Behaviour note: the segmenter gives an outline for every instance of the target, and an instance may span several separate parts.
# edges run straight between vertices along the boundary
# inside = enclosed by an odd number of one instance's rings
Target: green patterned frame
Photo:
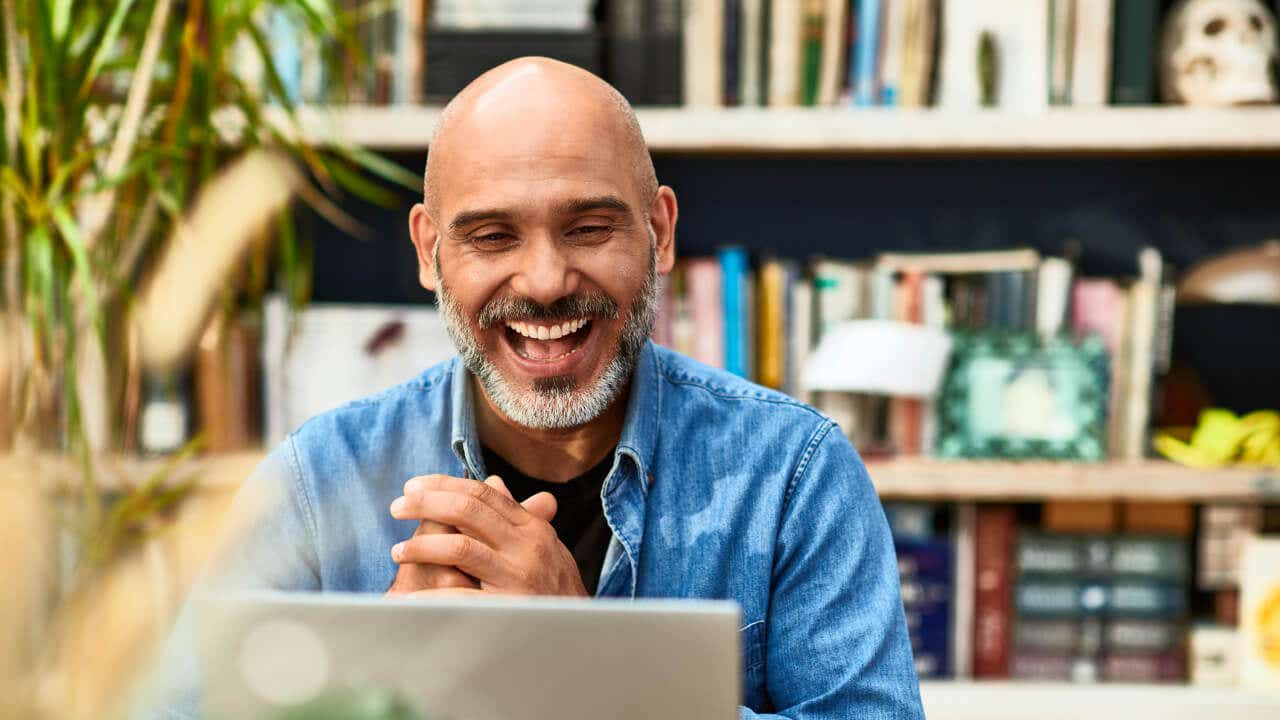
[[[953,333],[952,359],[937,402],[938,428],[936,456],[946,458],[1042,459],[1100,461],[1106,457],[1109,360],[1101,341],[1091,337],[1077,343],[1061,337],[1043,343],[1030,333]],[[1052,416],[1041,423],[1056,424],[1054,433],[1014,433],[992,430],[992,419],[1007,425],[1000,408],[1007,407],[1014,383],[1024,378],[1024,387],[1038,380],[1038,395],[1031,396],[1034,400],[1051,402]],[[1043,418],[1043,413],[1030,413],[1026,417]]]

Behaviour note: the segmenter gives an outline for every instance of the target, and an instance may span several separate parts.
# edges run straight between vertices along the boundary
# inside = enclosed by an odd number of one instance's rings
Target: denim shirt
[[[602,492],[603,513],[613,533],[597,588],[597,597],[731,599],[742,608],[743,718],[924,718],[898,586],[897,563],[885,517],[862,461],[838,427],[811,407],[650,343],[642,351],[632,380],[624,426]],[[397,572],[389,548],[413,534],[417,522],[392,519],[387,508],[410,477],[434,472],[483,479],[486,475],[474,421],[470,376],[457,357],[427,370],[416,379],[311,419],[269,455],[240,492],[267,491],[282,501],[231,554],[228,566],[237,566],[237,584],[292,590],[385,592]]]

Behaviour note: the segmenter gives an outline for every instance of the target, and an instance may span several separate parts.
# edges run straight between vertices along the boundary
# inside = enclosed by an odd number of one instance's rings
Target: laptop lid
[[[205,714],[209,718],[271,718],[304,704],[322,708],[331,699],[358,692],[393,698],[423,720],[560,720],[584,718],[707,720],[736,718],[740,694],[739,608],[734,603],[710,601],[513,598],[388,599],[373,595],[261,592],[206,599],[198,609],[197,632]]]

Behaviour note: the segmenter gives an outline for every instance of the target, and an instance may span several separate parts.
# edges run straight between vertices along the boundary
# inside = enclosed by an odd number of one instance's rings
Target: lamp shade
[[[810,355],[804,369],[804,385],[810,391],[840,391],[912,397],[932,397],[938,392],[946,369],[952,344],[950,336],[939,328],[885,320],[855,320],[837,324],[825,331],[819,344]]]

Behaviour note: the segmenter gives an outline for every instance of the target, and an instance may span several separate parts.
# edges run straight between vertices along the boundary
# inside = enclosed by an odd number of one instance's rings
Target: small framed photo
[[[937,456],[946,458],[1051,459],[1097,461],[1105,459],[1108,397],[1108,358],[1102,342],[1092,337],[1077,343],[1062,337],[1042,343],[1034,334],[986,333],[956,334],[951,364],[939,396]]]

